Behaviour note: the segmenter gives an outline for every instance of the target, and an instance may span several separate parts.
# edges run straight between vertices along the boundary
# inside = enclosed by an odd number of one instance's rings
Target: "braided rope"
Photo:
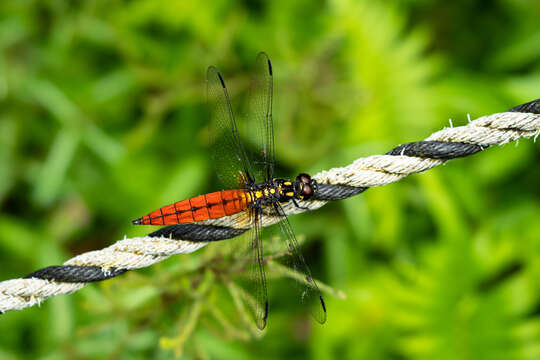
[[[384,155],[377,155],[358,159],[348,166],[322,171],[312,177],[320,184],[315,195],[310,201],[299,201],[299,208],[290,202],[283,207],[288,215],[321,208],[328,201],[342,199],[359,194],[370,187],[385,185],[399,180],[410,174],[426,171],[449,160],[473,154],[493,145],[501,145],[523,138],[537,137],[540,132],[540,99],[513,108],[507,112],[485,116],[470,122],[465,126],[446,128],[431,135],[423,141],[400,145]],[[250,221],[240,213],[233,216],[190,224],[167,226],[144,237],[125,238],[104,249],[84,253],[66,261],[62,266],[52,266],[41,269],[23,278],[0,282],[0,312],[23,309],[40,303],[48,297],[75,292],[91,282],[109,279],[130,270],[146,267],[161,261],[173,255],[193,252],[213,241],[236,237],[250,228]],[[278,222],[280,217],[266,211],[263,224],[267,226]]]

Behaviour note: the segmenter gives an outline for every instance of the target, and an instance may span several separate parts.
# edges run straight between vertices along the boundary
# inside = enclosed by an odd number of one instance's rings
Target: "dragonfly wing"
[[[320,324],[325,323],[327,315],[325,303],[318,286],[313,278],[310,270],[301,252],[295,235],[286,214],[280,204],[275,203],[274,208],[280,219],[279,223],[282,234],[286,237],[287,249],[290,254],[287,265],[298,273],[305,275],[302,280],[296,278],[296,288],[298,292],[298,296],[302,305],[309,306],[314,303],[318,305],[311,307],[311,314]]]
[[[264,329],[266,325],[268,314],[268,303],[266,277],[264,267],[262,240],[262,227],[260,209],[253,209],[251,212],[253,225],[247,238],[248,242],[246,251],[247,257],[246,269],[247,281],[245,286],[248,294],[252,296],[251,301],[248,301],[248,307],[253,318],[257,326],[260,330]]]
[[[256,137],[256,151],[252,156],[253,161],[252,164],[255,176],[260,181],[264,179],[268,180],[273,179],[275,159],[274,132],[272,114],[273,82],[273,74],[271,62],[266,53],[262,52],[257,55],[255,70],[251,82],[248,115],[249,123],[249,134]]]
[[[223,185],[227,188],[236,188],[252,181],[250,163],[248,159],[237,128],[228,93],[225,83],[220,73],[215,67],[212,66],[207,69],[207,93],[208,109],[210,117],[210,140],[213,145],[213,161],[218,176]]]

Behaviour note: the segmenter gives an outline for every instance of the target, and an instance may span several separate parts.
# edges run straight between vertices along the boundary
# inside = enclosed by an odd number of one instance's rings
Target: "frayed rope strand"
[[[359,194],[371,187],[385,185],[399,180],[411,174],[428,170],[449,160],[474,154],[494,145],[501,145],[523,138],[537,137],[540,132],[540,98],[505,112],[482,117],[461,126],[446,128],[435,133],[422,141],[401,145],[382,155],[377,155],[358,159],[348,166],[323,171],[313,176],[319,185],[314,197],[308,201],[299,201],[299,208],[289,202],[283,207],[288,215],[321,208],[328,201],[342,199]],[[69,260],[60,266],[50,266],[34,272],[23,278],[0,282],[0,312],[22,309],[39,304],[48,297],[75,292],[91,282],[105,280],[122,274],[126,271],[150,266],[173,255],[193,252],[205,246],[208,242],[232,238],[241,234],[250,227],[250,223],[240,213],[232,216],[189,224],[167,226],[144,237],[125,238],[104,249],[84,253]],[[280,218],[269,212],[264,218],[264,227],[276,223]]]

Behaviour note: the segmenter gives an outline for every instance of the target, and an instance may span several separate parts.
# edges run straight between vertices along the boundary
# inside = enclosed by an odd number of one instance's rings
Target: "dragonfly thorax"
[[[289,180],[276,178],[262,183],[255,183],[249,187],[249,196],[250,203],[254,206],[268,205],[277,202],[284,204],[294,199],[299,200],[306,200],[312,197],[313,194],[317,187],[315,180],[312,180],[308,174],[299,174],[294,182]]]

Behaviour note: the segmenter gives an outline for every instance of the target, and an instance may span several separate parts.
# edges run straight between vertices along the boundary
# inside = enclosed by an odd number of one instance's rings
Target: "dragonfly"
[[[299,208],[298,200],[309,200],[317,190],[317,182],[305,173],[301,173],[293,180],[274,177],[275,163],[275,143],[272,113],[273,83],[273,71],[271,62],[266,53],[262,52],[257,55],[254,74],[251,80],[247,122],[248,134],[256,138],[256,151],[249,155],[242,141],[232,109],[227,88],[220,72],[212,65],[207,70],[207,96],[210,119],[210,132],[213,145],[213,160],[217,174],[226,189],[193,197],[164,206],[132,221],[134,225],[174,225],[194,223],[233,216],[245,218],[249,228],[248,243],[245,250],[249,257],[246,272],[249,278],[249,293],[254,299],[254,303],[249,310],[258,328],[262,330],[266,327],[269,310],[265,264],[263,253],[263,223],[266,216],[277,218],[292,267],[304,276],[296,279],[297,294],[302,305],[310,307],[313,317],[321,324],[326,321],[326,306],[321,293],[301,252],[295,235],[283,206],[291,202]]]

